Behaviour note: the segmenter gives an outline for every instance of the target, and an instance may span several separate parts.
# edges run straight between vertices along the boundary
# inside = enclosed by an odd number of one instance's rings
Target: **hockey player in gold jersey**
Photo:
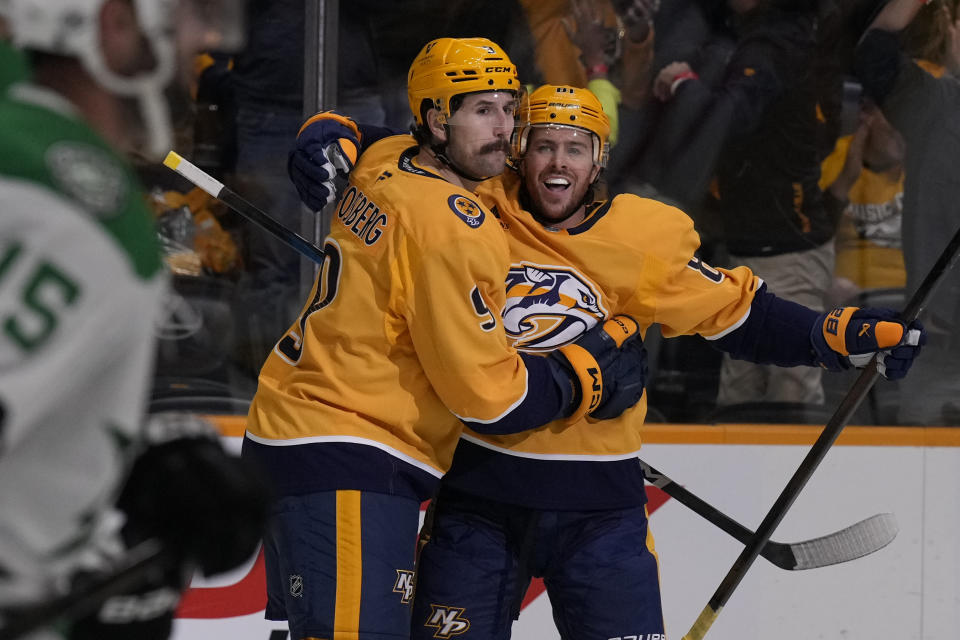
[[[642,392],[643,354],[638,337],[612,336],[622,326],[635,335],[637,325],[628,317],[586,333],[559,357],[519,354],[508,341],[503,328],[504,284],[510,263],[507,241],[496,219],[472,192],[479,182],[503,171],[520,88],[513,65],[501,48],[486,39],[442,39],[427,44],[412,64],[408,84],[411,108],[419,128],[416,138],[390,138],[370,147],[352,172],[324,246],[325,260],[301,317],[279,341],[263,367],[249,417],[242,455],[257,460],[272,478],[277,495],[273,526],[264,544],[268,581],[268,619],[289,619],[292,638],[404,638],[410,629],[411,579],[420,502],[432,495],[449,465],[464,423],[480,433],[510,433],[546,424],[576,423],[583,415],[613,416],[635,403]]]
[[[788,366],[803,364],[839,369],[862,362],[880,348],[893,348],[884,358],[889,378],[904,375],[923,340],[922,327],[903,328],[892,311],[846,308],[827,315],[775,298],[748,268],[715,269],[696,258],[699,241],[691,220],[679,210],[652,200],[622,194],[607,202],[593,202],[591,190],[604,164],[608,124],[597,99],[585,89],[548,85],[535,91],[521,110],[515,144],[519,167],[480,185],[478,193],[507,231],[512,261],[502,319],[508,336],[521,351],[541,352],[560,347],[612,314],[629,312],[644,328],[659,322],[665,336],[699,333],[736,357]],[[436,502],[432,533],[419,558],[412,637],[427,639],[445,630],[464,638],[506,638],[532,575],[544,578],[562,638],[662,637],[663,629],[657,562],[647,524],[642,472],[636,459],[645,411],[645,397],[638,406],[600,425],[588,417],[566,428],[554,423],[519,434],[488,434],[465,430]]]

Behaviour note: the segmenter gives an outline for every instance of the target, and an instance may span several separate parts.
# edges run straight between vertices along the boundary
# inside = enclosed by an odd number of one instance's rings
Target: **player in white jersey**
[[[0,0],[0,17],[27,65],[15,77],[5,75],[0,97],[0,328],[0,627],[20,613],[67,591],[81,574],[108,574],[127,546],[157,537],[182,562],[197,563],[205,573],[222,571],[244,561],[255,550],[266,502],[238,459],[225,452],[207,425],[184,415],[144,422],[155,344],[152,334],[167,284],[151,215],[132,171],[116,150],[134,147],[142,131],[149,131],[147,152],[168,148],[170,126],[161,97],[177,66],[177,55],[218,42],[197,40],[224,34],[215,3],[179,0]],[[171,562],[170,579],[137,586],[127,603],[163,602],[132,628],[96,614],[57,625],[64,638],[166,637],[178,595],[181,567]],[[137,101],[143,116],[138,127],[129,127],[128,102]],[[19,59],[7,43],[4,60]]]

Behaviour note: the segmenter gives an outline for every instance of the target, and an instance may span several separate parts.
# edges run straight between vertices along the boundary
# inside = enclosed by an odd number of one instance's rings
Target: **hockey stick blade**
[[[839,405],[819,436],[758,527],[757,531],[733,564],[686,635],[682,640],[702,640],[760,552],[824,458],[857,408],[863,400],[878,377],[877,356],[873,357],[869,365],[863,370]],[[960,257],[960,229],[957,229],[901,313],[901,320],[907,325],[916,320],[934,290]]]
[[[791,543],[782,543],[770,540],[762,547],[760,555],[779,568],[787,570],[805,570],[823,567],[850,561],[870,554],[889,544],[897,536],[898,528],[895,517],[891,514],[877,514],[841,530],[810,540]],[[650,483],[742,543],[746,544],[754,537],[754,532],[709,504],[641,459],[640,464],[647,479]]]
[[[899,530],[895,516],[890,513],[882,513],[870,517],[842,530],[814,539],[789,545],[789,552],[795,560],[794,570],[817,568],[842,563],[868,555],[888,545],[896,536]]]
[[[213,197],[219,200],[241,215],[264,229],[315,263],[322,265],[324,261],[324,254],[322,250],[302,236],[282,225],[257,207],[175,152],[171,150],[162,163]]]

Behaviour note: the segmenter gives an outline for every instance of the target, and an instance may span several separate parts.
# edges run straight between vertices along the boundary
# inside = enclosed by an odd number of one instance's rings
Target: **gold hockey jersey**
[[[519,176],[511,171],[482,185],[479,194],[507,231],[512,262],[507,282],[503,320],[505,331],[519,350],[534,352],[551,350],[575,340],[585,331],[614,314],[625,313],[634,317],[645,330],[658,322],[665,337],[698,333],[708,339],[721,337],[743,324],[760,281],[745,266],[730,270],[712,268],[694,256],[700,243],[691,219],[681,211],[656,201],[625,194],[590,206],[585,220],[573,229],[565,230],[546,228],[518,205]],[[598,422],[587,418],[567,427],[559,421],[525,432],[502,436],[480,434],[467,429],[446,483],[472,493],[539,508],[604,508],[642,500],[642,478],[636,458],[641,444],[641,429],[646,411],[646,393],[640,403],[617,419]]]
[[[419,167],[415,159],[418,149],[412,136],[392,136],[375,144],[363,154],[338,205],[324,247],[325,259],[302,315],[277,344],[260,373],[258,389],[250,409],[243,454],[259,458],[278,483],[281,494],[340,488],[366,489],[424,497],[448,467],[465,419],[486,425],[535,402],[528,394],[528,369],[515,349],[508,344],[500,320],[504,304],[504,283],[509,265],[507,241],[498,223],[476,196]]]

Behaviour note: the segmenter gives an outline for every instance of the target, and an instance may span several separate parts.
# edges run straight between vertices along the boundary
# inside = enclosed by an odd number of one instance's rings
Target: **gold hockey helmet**
[[[408,74],[408,99],[416,124],[422,126],[421,107],[424,100],[430,100],[432,106],[438,109],[445,119],[451,116],[450,101],[456,95],[489,91],[511,91],[519,94],[521,86],[517,76],[516,67],[499,45],[485,38],[440,38],[427,43],[413,61]]]
[[[522,103],[518,115],[518,127],[514,140],[514,150],[517,158],[521,158],[525,152],[529,133],[532,127],[541,126],[561,126],[582,129],[592,134],[594,138],[594,163],[602,168],[606,165],[608,153],[609,120],[596,96],[587,89],[561,85],[545,85],[533,91]]]

